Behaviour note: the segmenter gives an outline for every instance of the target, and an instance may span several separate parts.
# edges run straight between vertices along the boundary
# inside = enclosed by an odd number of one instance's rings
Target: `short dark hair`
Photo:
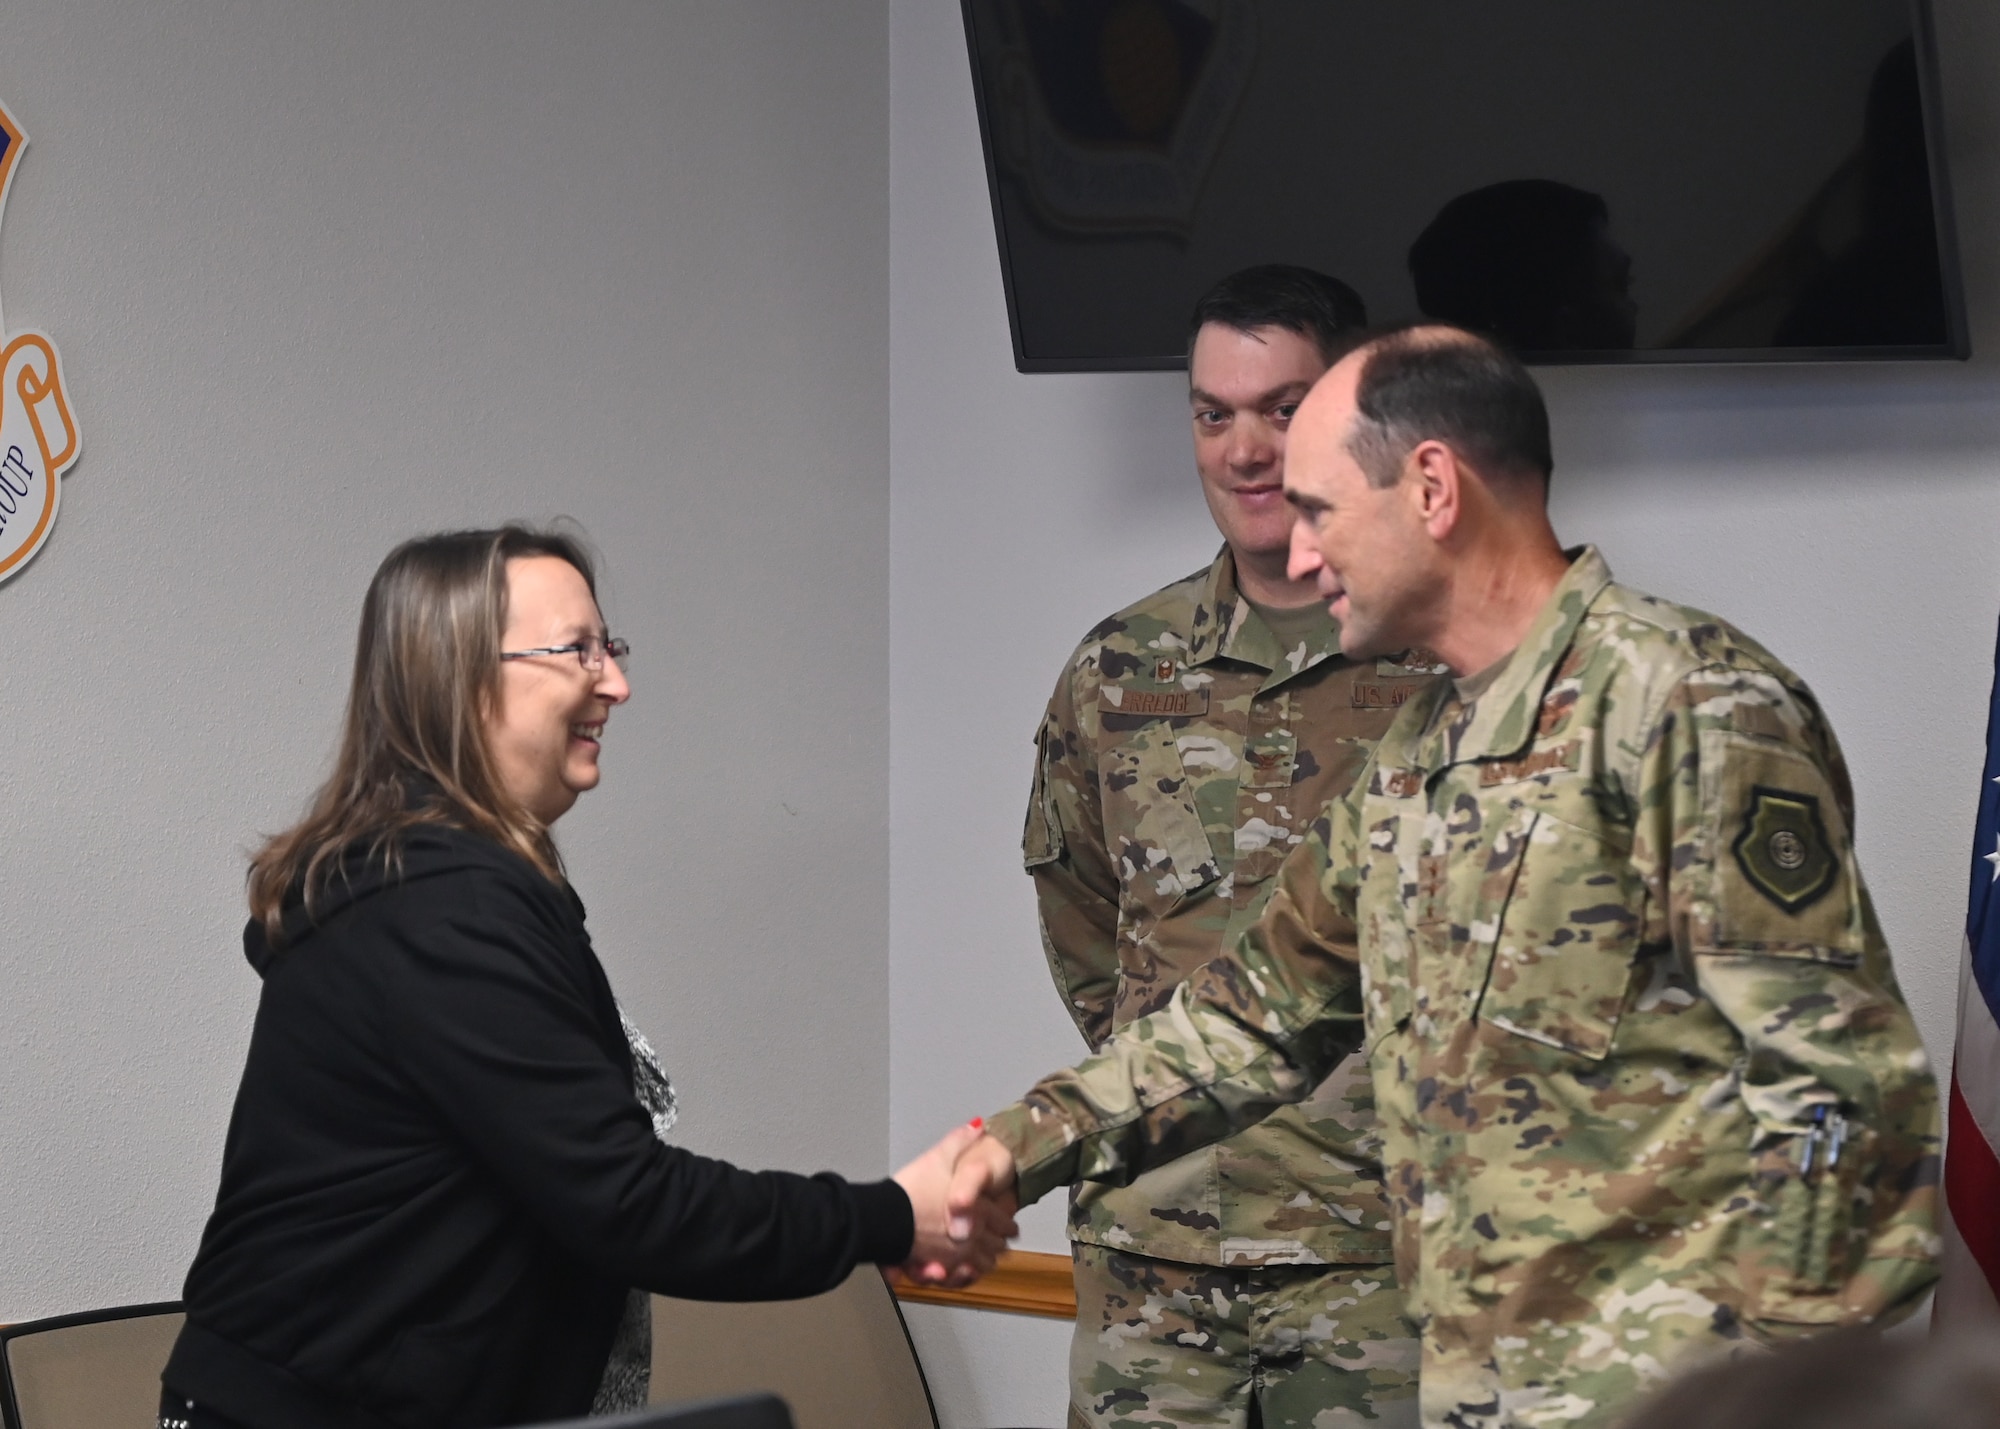
[[[1202,327],[1212,322],[1246,333],[1260,327],[1276,327],[1309,339],[1330,366],[1351,351],[1368,325],[1365,306],[1359,295],[1344,282],[1311,269],[1287,264],[1266,264],[1239,270],[1218,281],[1194,306],[1186,341],[1189,355]]]
[[[1411,325],[1387,331],[1366,341],[1356,392],[1357,413],[1347,439],[1348,450],[1376,488],[1396,485],[1405,459],[1421,441],[1445,441],[1483,473],[1538,476],[1545,484],[1553,470],[1553,458],[1547,409],[1537,384],[1519,360],[1496,344],[1470,333],[1428,325]]]

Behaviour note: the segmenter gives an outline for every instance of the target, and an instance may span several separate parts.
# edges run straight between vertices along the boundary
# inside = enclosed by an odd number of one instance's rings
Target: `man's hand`
[[[972,1235],[987,1207],[1002,1203],[1010,1220],[1018,1205],[1016,1168],[1011,1152],[998,1140],[980,1133],[959,1151],[947,1198],[950,1215],[949,1232],[955,1240]],[[977,1133],[981,1124],[975,1121],[969,1129]]]
[[[958,1172],[963,1154],[983,1144],[993,1144],[976,1122],[954,1129],[937,1144],[896,1173],[894,1178],[910,1198],[917,1227],[910,1257],[899,1270],[912,1281],[962,1287],[991,1269],[1008,1239],[1018,1234],[1010,1157],[1004,1182],[992,1182],[984,1175]]]

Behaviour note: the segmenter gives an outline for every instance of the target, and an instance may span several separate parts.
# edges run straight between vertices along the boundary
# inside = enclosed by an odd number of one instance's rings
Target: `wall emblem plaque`
[[[5,581],[28,563],[49,537],[59,506],[61,476],[75,463],[80,447],[80,434],[66,391],[57,349],[47,334],[31,329],[10,332],[0,309],[0,581]],[[9,112],[0,104],[0,218],[4,218],[6,198],[28,138]]]

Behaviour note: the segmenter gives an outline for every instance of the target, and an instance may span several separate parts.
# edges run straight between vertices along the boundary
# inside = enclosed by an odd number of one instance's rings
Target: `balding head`
[[[1548,422],[1539,392],[1516,360],[1482,339],[1455,329],[1425,325],[1375,337],[1330,369],[1301,404],[1292,424],[1284,481],[1286,497],[1297,513],[1287,573],[1295,580],[1312,579],[1342,626],[1343,650],[1356,659],[1424,644],[1454,661],[1493,649],[1483,616],[1465,617],[1485,602],[1512,618],[1516,595],[1537,601],[1567,565],[1547,520]]]
[[[1427,439],[1444,442],[1489,483],[1501,488],[1525,485],[1544,496],[1553,463],[1547,410],[1536,383],[1519,360],[1487,340],[1455,328],[1427,324],[1390,332],[1365,343],[1341,365],[1351,366],[1352,420],[1346,438],[1349,449],[1375,486],[1395,486],[1411,451]]]

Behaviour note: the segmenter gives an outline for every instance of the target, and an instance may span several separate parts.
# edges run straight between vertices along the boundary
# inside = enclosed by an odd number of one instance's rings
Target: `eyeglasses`
[[[591,635],[572,643],[549,647],[541,647],[517,651],[504,651],[500,653],[501,660],[513,660],[538,656],[549,656],[574,653],[585,670],[595,672],[604,669],[606,656],[621,663],[629,659],[630,643],[622,638],[607,638]]]

